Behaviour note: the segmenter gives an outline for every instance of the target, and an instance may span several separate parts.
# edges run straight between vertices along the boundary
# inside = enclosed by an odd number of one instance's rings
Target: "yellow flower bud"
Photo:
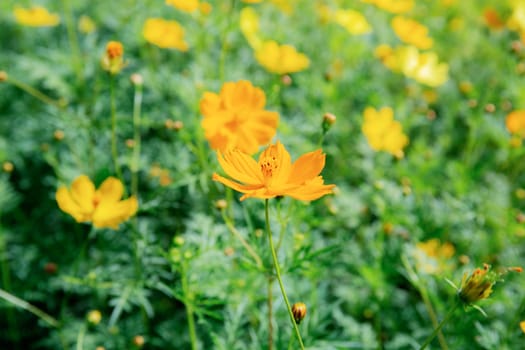
[[[301,302],[298,302],[292,305],[292,311],[294,318],[295,322],[298,324],[303,320],[306,315],[307,311],[307,308],[305,304]]]
[[[98,325],[101,322],[102,316],[101,312],[98,310],[91,310],[87,315],[87,320],[90,324],[94,325]]]
[[[8,79],[8,74],[4,71],[0,71],[0,82],[7,81]]]

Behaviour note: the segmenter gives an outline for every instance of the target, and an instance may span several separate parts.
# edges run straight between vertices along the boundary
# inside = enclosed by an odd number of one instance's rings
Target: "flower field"
[[[147,349],[308,350],[367,349],[517,350],[525,347],[525,190],[525,0],[488,1],[430,0],[158,0],[136,1],[4,0],[0,5],[0,349]]]

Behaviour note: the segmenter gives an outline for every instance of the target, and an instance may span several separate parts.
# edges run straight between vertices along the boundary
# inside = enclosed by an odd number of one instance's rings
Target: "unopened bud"
[[[222,210],[226,209],[228,205],[227,201],[223,199],[220,199],[215,202],[215,207],[220,210]]]
[[[51,275],[56,273],[58,269],[57,263],[49,262],[44,265],[44,270],[46,273]]]
[[[288,86],[292,84],[292,82],[293,82],[291,77],[290,76],[286,74],[286,75],[281,76],[281,81],[283,85]]]
[[[323,134],[325,134],[331,127],[336,121],[336,117],[334,114],[326,112],[323,116],[322,124]]]
[[[131,82],[135,85],[138,86],[142,86],[143,84],[143,79],[142,75],[138,73],[135,73],[130,76],[130,78]]]
[[[58,141],[59,141],[63,140],[65,135],[63,131],[61,130],[55,130],[53,134],[53,138]]]
[[[3,162],[2,166],[2,170],[7,173],[11,173],[14,169],[14,166],[12,162],[6,161],[7,162]]]
[[[0,82],[6,81],[8,80],[8,76],[6,72],[4,71],[0,71]]]
[[[144,346],[145,342],[145,338],[141,335],[136,335],[133,339],[133,344],[138,347],[140,348]]]
[[[305,304],[301,302],[298,302],[292,305],[292,311],[294,318],[295,322],[298,324],[303,320],[306,315],[307,311],[307,308]]]
[[[94,325],[98,325],[101,322],[102,316],[101,312],[98,310],[91,310],[87,315],[87,320],[90,324]]]

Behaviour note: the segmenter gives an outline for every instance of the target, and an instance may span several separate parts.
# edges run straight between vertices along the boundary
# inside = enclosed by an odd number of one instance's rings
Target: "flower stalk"
[[[272,234],[270,226],[269,215],[269,201],[267,198],[265,201],[265,213],[266,231],[273,260],[274,267],[277,279],[280,287],[281,293],[285,302],[290,318],[292,324],[301,349],[304,350],[304,346],[300,332],[297,324],[295,321],[291,306],[289,301],[282,281],[280,269],[275,248],[273,243]]]
[[[443,319],[439,324],[429,336],[421,346],[419,350],[424,350],[432,341],[441,330],[444,325],[448,322],[453,315],[456,310],[461,303],[462,302],[458,299],[454,304],[449,310]]]

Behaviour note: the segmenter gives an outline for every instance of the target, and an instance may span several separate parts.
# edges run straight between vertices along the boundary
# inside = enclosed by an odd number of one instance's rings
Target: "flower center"
[[[99,204],[101,200],[100,195],[96,194],[94,195],[96,196],[94,196],[92,201],[94,209],[95,207],[96,209]]]
[[[261,171],[265,178],[271,178],[276,170],[278,169],[278,165],[277,160],[275,156],[267,156],[269,157],[265,157],[259,161],[259,163]]]

